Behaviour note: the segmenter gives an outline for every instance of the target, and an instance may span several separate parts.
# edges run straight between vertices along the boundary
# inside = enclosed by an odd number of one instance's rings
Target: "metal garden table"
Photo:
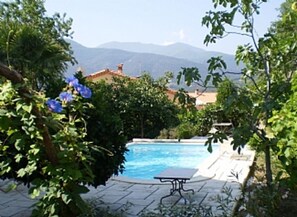
[[[160,200],[161,205],[162,204],[162,200],[173,195],[177,192],[180,196],[180,198],[183,198],[186,204],[186,199],[183,195],[182,192],[186,192],[190,191],[194,193],[194,189],[184,189],[184,185],[187,181],[191,179],[198,170],[197,169],[183,168],[168,168],[163,171],[154,177],[154,179],[159,179],[161,183],[162,182],[170,182],[172,186],[170,190],[170,194],[162,197]]]

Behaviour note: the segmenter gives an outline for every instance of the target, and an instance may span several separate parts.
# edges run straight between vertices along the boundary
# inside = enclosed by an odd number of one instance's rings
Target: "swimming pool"
[[[211,155],[207,150],[204,144],[180,143],[133,143],[128,145],[128,151],[125,155],[126,160],[124,173],[120,175],[131,178],[151,180],[153,179],[153,177],[165,169],[169,167],[197,168],[203,161]],[[213,148],[213,152],[216,152],[218,149],[218,145],[214,143]]]

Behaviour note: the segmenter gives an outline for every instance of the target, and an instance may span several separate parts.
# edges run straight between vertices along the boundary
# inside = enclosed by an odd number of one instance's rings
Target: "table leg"
[[[172,188],[170,190],[170,194],[162,197],[160,200],[161,205],[163,200],[164,199],[171,196],[176,192],[178,192],[180,196],[180,199],[183,198],[185,202],[185,205],[187,201],[185,197],[183,196],[181,191],[188,192],[188,191],[192,191],[194,195],[194,190],[192,189],[184,189],[183,184],[187,182],[184,180],[176,179],[172,179],[174,180],[159,180],[162,182],[170,182],[172,186]]]
[[[192,191],[194,195],[194,189],[184,189],[183,184],[187,182],[184,180],[180,180],[180,189],[185,192]]]
[[[162,197],[160,200],[161,205],[162,204],[162,200],[173,195],[177,190],[177,184],[176,180],[159,180],[162,182],[170,182],[172,186],[172,188],[170,190],[170,194]]]
[[[183,198],[185,202],[185,205],[187,202],[186,198],[182,195],[181,191],[186,192],[191,191],[194,195],[194,190],[192,189],[184,189],[184,185],[183,184],[187,182],[184,180],[178,180],[179,187],[178,190],[180,197],[181,198]]]

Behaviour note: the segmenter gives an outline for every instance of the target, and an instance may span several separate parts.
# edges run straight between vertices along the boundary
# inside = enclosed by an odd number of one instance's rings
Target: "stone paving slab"
[[[95,204],[99,207],[106,208],[118,213],[123,213],[123,216],[132,217],[138,216],[145,210],[154,211],[160,204],[160,198],[169,194],[171,185],[157,182],[145,183],[128,182],[110,179],[105,186],[100,186],[96,189],[90,186],[90,192],[82,197]],[[216,162],[205,168],[201,168],[201,171],[206,171],[212,175],[203,176],[203,172],[184,185],[184,189],[194,189],[195,193],[186,193],[185,197],[194,204],[199,204],[216,208],[219,204],[213,199],[218,195],[222,195],[222,189],[232,189],[231,197],[236,198],[240,197],[241,191],[241,185],[246,178],[253,160],[253,155],[249,152],[252,157],[235,156],[225,151]],[[32,210],[32,204],[37,200],[33,200],[28,197],[28,189],[24,186],[18,186],[17,190],[6,193],[0,191],[0,217],[29,217]],[[184,204],[184,200],[175,195],[163,200],[163,205],[170,207],[178,206]],[[3,189],[7,184],[7,182],[0,181],[0,188]],[[230,203],[231,209],[235,204]],[[235,173],[239,177],[234,177]]]
[[[9,206],[2,209],[1,208],[0,215],[2,217],[8,217],[12,216],[21,215],[26,212],[27,213],[31,213],[31,212],[27,210],[30,210],[28,206],[28,208],[22,207],[17,207]]]

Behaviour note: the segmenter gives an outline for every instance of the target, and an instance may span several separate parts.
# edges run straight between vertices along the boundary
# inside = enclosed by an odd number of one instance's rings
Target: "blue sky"
[[[206,47],[203,43],[204,38],[208,31],[206,27],[201,26],[202,18],[206,12],[212,9],[212,0],[83,0],[46,0],[45,6],[49,16],[57,12],[66,13],[68,17],[73,18],[72,30],[74,31],[73,40],[87,47],[95,47],[101,44],[112,41],[127,42],[138,42],[165,45],[177,42],[183,42],[200,48],[228,53],[234,53],[238,44],[242,44],[247,42],[247,38],[236,36],[231,36],[222,40],[215,44]],[[256,25],[257,31],[260,36],[264,34],[271,22],[277,18],[278,13],[277,9],[284,0],[268,0],[268,2],[262,5],[261,13],[256,19]]]

